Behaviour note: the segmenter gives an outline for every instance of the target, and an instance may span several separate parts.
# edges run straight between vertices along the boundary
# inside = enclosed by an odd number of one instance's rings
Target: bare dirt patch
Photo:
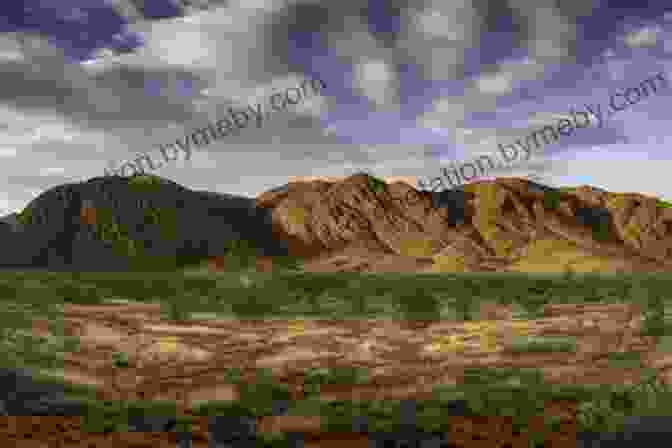
[[[271,368],[275,382],[287,384],[295,399],[302,397],[303,373],[308,368],[347,366],[368,369],[369,383],[353,385],[328,384],[321,387],[320,399],[356,400],[405,398],[420,400],[430,396],[432,385],[458,383],[467,367],[541,368],[545,382],[567,384],[630,384],[639,380],[639,369],[606,362],[610,353],[639,352],[643,365],[656,368],[665,383],[672,373],[672,356],[657,349],[653,338],[640,336],[641,314],[635,305],[585,304],[545,306],[542,317],[534,320],[513,320],[507,307],[491,305],[480,314],[489,319],[466,322],[441,321],[410,329],[408,322],[379,319],[352,321],[322,320],[196,320],[172,322],[161,319],[159,305],[64,306],[65,334],[79,335],[80,351],[66,353],[63,374],[68,382],[98,384],[102,397],[109,399],[175,399],[185,414],[191,406],[207,400],[236,400],[237,386],[227,383],[225,375],[228,368],[239,368],[243,379],[253,380],[257,367]],[[513,351],[514,343],[525,337],[563,338],[575,341],[574,349],[567,351]],[[270,430],[305,431],[306,424],[319,433],[319,419],[270,417],[259,425]],[[114,368],[111,361],[113,352],[125,352],[128,357],[128,368]],[[555,403],[555,414],[573,414],[572,404]],[[472,418],[471,427],[474,432],[487,430]],[[35,324],[35,331],[45,332],[44,325]]]

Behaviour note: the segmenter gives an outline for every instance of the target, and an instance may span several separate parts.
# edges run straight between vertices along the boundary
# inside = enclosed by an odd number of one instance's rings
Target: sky
[[[317,77],[327,86],[321,92],[236,133],[194,149],[190,158],[181,157],[152,172],[193,189],[253,196],[296,179],[337,178],[365,170],[385,179],[427,180],[441,175],[440,169],[485,154],[499,154],[498,145],[506,145],[591,104],[607,109],[612,96],[640,86],[643,81],[661,72],[672,81],[672,8],[667,1],[556,0],[363,0],[359,1],[287,0],[191,0],[192,5],[175,6],[170,0],[25,0],[0,6],[0,179],[4,180],[0,201],[0,215],[19,211],[44,190],[66,183],[83,182],[144,153],[159,160],[159,147],[229,115],[228,107],[244,109]],[[518,161],[488,172],[484,178],[519,176],[556,186],[588,185],[616,192],[636,192],[672,200],[670,118],[671,83],[604,120],[537,149],[527,161]]]

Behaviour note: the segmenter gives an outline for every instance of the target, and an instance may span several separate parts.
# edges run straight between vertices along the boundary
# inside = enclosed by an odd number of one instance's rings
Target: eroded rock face
[[[325,260],[333,260],[333,270],[343,270],[343,256],[359,258],[358,266],[367,265],[366,271],[378,271],[379,260],[386,259],[386,270],[395,270],[389,256],[397,257],[399,266],[410,266],[406,259],[432,260],[432,267],[416,267],[422,271],[534,271],[536,265],[541,271],[562,272],[567,269],[578,271],[663,271],[672,268],[672,209],[657,206],[656,199],[634,193],[617,194],[586,186],[560,190],[516,178],[471,183],[453,191],[439,192],[418,191],[401,181],[372,189],[369,175],[358,174],[337,182],[314,181],[293,183],[260,195],[256,205],[272,210],[274,234],[288,241],[290,253],[309,258],[306,269],[311,270],[311,263],[325,271]]]

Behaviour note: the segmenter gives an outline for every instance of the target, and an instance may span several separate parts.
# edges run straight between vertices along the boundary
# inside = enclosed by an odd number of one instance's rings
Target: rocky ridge
[[[255,199],[188,189],[170,181],[153,176],[94,178],[86,182],[61,185],[48,190],[29,203],[23,211],[0,220],[0,266],[7,268],[41,268],[75,270],[127,270],[135,263],[151,269],[166,260],[210,260],[214,269],[225,269],[223,258],[232,242],[249,241],[257,248],[262,270],[272,269],[271,257],[284,254],[300,258],[306,271],[415,272],[665,272],[672,268],[672,205],[638,193],[612,193],[588,186],[556,189],[522,179],[510,178],[475,183],[445,192],[418,191],[404,182],[387,183],[367,174],[358,174],[336,182],[317,180],[290,183],[263,193]]]
[[[367,174],[358,174],[337,182],[315,181],[295,182],[262,194],[256,199],[257,206],[272,210],[274,236],[288,241],[290,252],[307,258],[306,270],[379,272],[388,271],[436,272],[562,272],[568,270],[579,272],[639,272],[668,271],[672,266],[672,208],[661,200],[636,193],[613,193],[587,186],[570,189],[556,189],[522,179],[510,178],[473,183],[456,190],[441,192],[418,191],[403,182],[388,184]]]

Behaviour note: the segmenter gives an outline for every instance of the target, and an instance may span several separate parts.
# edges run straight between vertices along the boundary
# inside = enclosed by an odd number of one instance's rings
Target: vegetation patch
[[[46,369],[58,368],[62,362],[64,353],[76,351],[79,346],[79,338],[63,335],[62,322],[59,318],[60,313],[53,304],[45,303],[37,304],[12,302],[12,296],[6,296],[2,294],[8,290],[0,287],[0,298],[2,306],[0,313],[0,365],[14,367],[28,367],[34,365],[38,365]],[[32,325],[37,315],[45,319],[48,323],[49,336],[39,336],[32,333]],[[42,291],[43,295],[48,295],[49,291]]]
[[[166,306],[166,310],[161,312],[162,318],[164,318],[171,321],[180,322],[188,320],[190,316],[190,312],[185,309],[185,303],[179,303],[176,299],[165,304]]]
[[[664,299],[662,294],[649,291],[642,283],[638,283],[633,286],[632,290],[641,296],[644,307],[644,311],[642,314],[642,318],[640,332],[641,336],[651,336],[659,343],[662,338],[672,330],[672,323],[669,317],[669,313],[666,313]]]
[[[125,257],[129,262],[129,267],[136,271],[146,271],[148,266],[157,270],[174,270],[178,264],[178,260],[150,256],[146,251],[143,242],[132,238],[128,227],[116,220],[111,209],[102,207],[92,210],[92,214],[96,217],[94,226],[96,238],[101,241],[111,244],[113,252],[120,257]],[[145,225],[159,225],[159,237],[165,240],[173,240],[177,237],[176,218],[176,210],[169,208],[151,208],[144,209],[144,216],[143,221]]]
[[[385,189],[386,185],[386,182],[374,176],[367,174],[367,185],[370,191],[374,194],[382,193]]]
[[[524,311],[524,319],[533,319],[545,304],[594,303],[631,303],[640,305],[642,310],[642,333],[663,339],[670,333],[668,293],[672,287],[672,277],[668,274],[577,275],[483,274],[391,274],[367,275],[352,273],[331,274],[280,272],[271,276],[248,272],[249,281],[241,282],[239,271],[216,277],[193,278],[174,272],[113,273],[21,272],[6,271],[0,277],[0,325],[4,330],[0,343],[1,361],[10,366],[54,368],[58,365],[58,353],[66,349],[63,342],[48,338],[39,338],[30,334],[32,319],[42,315],[57,322],[59,309],[66,303],[95,304],[111,299],[141,302],[177,303],[182,307],[178,312],[211,311],[225,317],[275,317],[281,319],[296,319],[301,316],[345,319],[367,317],[419,320],[444,319],[444,310],[454,310],[459,319],[474,319],[474,312],[482,302],[499,303]],[[546,385],[519,369],[503,370],[467,369],[461,384],[437,387],[436,397],[417,404],[418,425],[432,429],[445,422],[450,408],[449,399],[464,399],[468,404],[469,412],[488,416],[509,415],[524,429],[528,415],[537,415],[540,406],[550,399],[578,402],[578,429],[600,430],[616,423],[625,415],[668,414],[672,411],[669,391],[655,379],[655,372],[639,367],[643,377],[639,384],[627,387],[578,385],[564,387]],[[318,403],[314,400],[309,404],[290,404],[326,418],[327,424],[351,431],[353,418],[367,418],[373,427],[393,429],[398,425],[399,404],[389,400],[361,403],[338,402]],[[278,403],[288,403],[287,389],[261,372],[257,381],[245,386],[240,402],[209,406],[213,412],[264,414],[277,410]],[[312,369],[306,373],[304,383],[307,390],[314,393],[325,384],[357,383],[366,379],[356,371]],[[101,420],[100,429],[113,419],[113,406],[93,401],[99,411],[91,411],[90,418]],[[638,362],[636,353],[609,354],[610,362],[632,362],[627,368],[635,368]],[[240,372],[232,369],[228,374],[231,382],[240,382]],[[558,349],[557,339],[551,345],[540,344],[544,351]],[[116,361],[119,369],[128,364],[122,353]],[[480,322],[474,321],[472,331],[485,331]],[[125,407],[119,406],[116,412],[123,416]],[[526,322],[519,322],[522,331]]]
[[[44,368],[57,368],[62,361],[64,352],[76,349],[78,342],[75,338],[68,338],[60,341],[54,338],[35,336],[28,331],[20,329],[3,328],[0,343],[0,349],[1,363],[5,365],[18,366],[27,366],[38,364]]]
[[[177,238],[177,231],[176,227],[177,219],[177,211],[173,208],[157,208],[151,207],[146,209],[145,208],[144,223],[150,225],[158,225],[160,228],[160,235],[163,240],[173,240]]]
[[[552,190],[545,190],[543,198],[543,205],[546,210],[555,210],[559,207],[561,198],[560,191],[554,189]]]
[[[257,369],[255,380],[251,383],[240,383],[238,386],[240,400],[256,416],[272,415],[276,414],[275,410],[279,403],[288,403],[290,398],[289,388],[285,385],[279,384],[273,379],[270,369]]]
[[[307,369],[304,374],[304,393],[309,394],[320,394],[320,385],[349,385],[349,386],[368,383],[369,377],[366,369],[355,367],[336,367],[332,368],[317,368]]]
[[[129,420],[131,416],[144,418],[154,416],[171,417],[177,419],[177,431],[189,431],[191,421],[190,417],[177,416],[176,403],[169,401],[144,401],[140,400],[126,401],[97,400],[84,402],[85,409],[83,413],[81,422],[83,431],[92,433],[113,432],[128,432]]]
[[[613,352],[609,353],[607,357],[610,367],[617,368],[634,368],[638,369],[644,367],[642,360],[642,354],[638,352],[633,352],[627,351],[625,352]]]
[[[127,228],[115,220],[111,209],[107,208],[97,208],[95,212],[96,216],[96,223],[95,228],[96,236],[99,240],[111,243],[113,248],[119,255],[132,256],[137,255],[140,248],[136,241],[129,238],[129,233]]]
[[[511,343],[511,344],[506,347],[506,350],[514,353],[535,352],[572,352],[576,351],[576,341],[572,339],[562,338],[558,338],[522,337],[515,337]]]
[[[252,266],[257,255],[259,255],[259,250],[251,241],[234,239],[226,242],[223,248],[225,252],[224,256],[226,265],[233,269],[243,269]]]
[[[458,384],[433,386],[432,398],[414,402],[416,426],[423,431],[445,431],[446,418],[453,415],[456,401],[464,403],[463,415],[488,417],[503,416],[510,418],[516,431],[526,433],[530,417],[541,414],[550,400],[577,402],[577,431],[616,431],[626,415],[670,415],[672,391],[658,381],[652,369],[645,369],[640,383],[631,386],[597,385],[550,385],[544,383],[542,373],[539,369],[467,368]],[[384,432],[397,432],[403,417],[404,402],[397,400],[347,401],[321,401],[312,393],[302,400],[290,402],[287,387],[274,382],[269,371],[260,369],[252,383],[241,383],[237,373],[233,374],[235,382],[240,386],[241,393],[239,401],[208,402],[192,408],[192,416],[210,416],[220,415],[251,418],[274,415],[289,405],[288,415],[320,416],[322,431],[351,432],[355,421],[365,422],[369,431]],[[91,400],[86,402],[87,410],[83,415],[85,430],[90,432],[125,431],[130,415],[155,416],[175,416],[175,403],[168,401],[126,401],[120,402]],[[353,375],[349,372],[335,380],[330,380],[324,370],[314,369],[308,376],[317,384],[352,381]],[[547,419],[544,432],[526,435],[536,441],[540,441],[556,427],[557,420]],[[180,428],[188,432],[192,417],[179,417]]]
[[[617,431],[624,417],[630,415],[666,415],[672,410],[671,391],[656,380],[654,372],[645,371],[640,383],[630,386],[598,385],[548,385],[543,382],[543,375],[539,369],[467,368],[459,384],[434,386],[432,398],[414,403],[417,427],[424,431],[444,431],[446,419],[453,414],[456,400],[465,404],[462,415],[487,417],[504,416],[511,418],[515,430],[525,433],[530,417],[541,414],[547,402],[554,400],[567,400],[577,403],[577,431]],[[399,400],[343,401],[321,401],[314,395],[290,403],[287,388],[273,382],[270,372],[259,369],[255,380],[248,384],[241,384],[241,395],[238,401],[212,401],[195,406],[191,411],[192,416],[227,416],[252,418],[278,414],[279,409],[288,407],[287,415],[321,416],[322,431],[351,432],[355,420],[365,421],[369,431],[391,432],[398,431],[402,419],[403,403]],[[106,401],[90,399],[85,401],[87,411],[83,414],[85,430],[91,432],[126,431],[129,416],[176,416],[175,403],[171,401]],[[544,432],[527,436],[537,441],[543,440],[545,434],[552,432],[557,421],[549,418]],[[188,432],[193,417],[178,417],[180,428]]]
[[[409,291],[401,294],[398,298],[399,307],[404,319],[415,321],[432,321],[439,320],[441,316],[441,304],[437,297],[428,292],[419,289],[414,291]]]
[[[111,358],[112,356],[112,363],[113,367],[118,368],[128,368],[129,366],[129,362],[128,355],[124,352],[113,352]]]
[[[241,381],[241,373],[242,373],[240,369],[236,367],[232,367],[230,368],[226,368],[223,375],[223,378],[227,383],[236,384]]]
[[[141,175],[136,175],[129,178],[128,183],[129,189],[134,192],[154,192],[159,191],[161,186],[165,182],[159,177],[154,175],[148,174],[143,174]]]
[[[656,207],[659,208],[672,208],[672,203],[656,199]]]
[[[179,303],[190,312],[212,312],[222,316],[232,315],[231,303],[245,303],[250,294],[269,306],[267,310],[282,319],[308,315],[327,318],[348,316],[392,318],[409,318],[407,314],[431,317],[452,309],[464,320],[473,319],[472,315],[482,301],[494,302],[525,310],[524,319],[531,319],[541,312],[545,304],[582,303],[637,303],[642,305],[644,326],[649,331],[658,331],[663,336],[669,316],[670,306],[663,299],[672,286],[672,276],[661,274],[607,276],[592,274],[573,275],[507,274],[432,274],[414,275],[398,274],[320,273],[281,271],[272,273],[232,270],[221,275],[190,276],[177,272],[4,272],[0,278],[0,300],[16,302],[10,298],[20,297],[29,306],[61,306],[65,303],[82,304],[98,304],[110,299],[142,302]],[[8,310],[0,310],[0,316],[7,315],[10,321],[16,318]],[[242,283],[239,277],[244,272],[250,281]],[[185,300],[187,296],[199,300]]]
[[[16,218],[18,222],[22,225],[29,225],[33,223],[33,213],[31,208],[26,207],[26,208],[16,215]]]
[[[592,226],[592,236],[595,241],[602,242],[608,242],[611,236],[610,233],[610,228],[608,224],[596,224]]]

